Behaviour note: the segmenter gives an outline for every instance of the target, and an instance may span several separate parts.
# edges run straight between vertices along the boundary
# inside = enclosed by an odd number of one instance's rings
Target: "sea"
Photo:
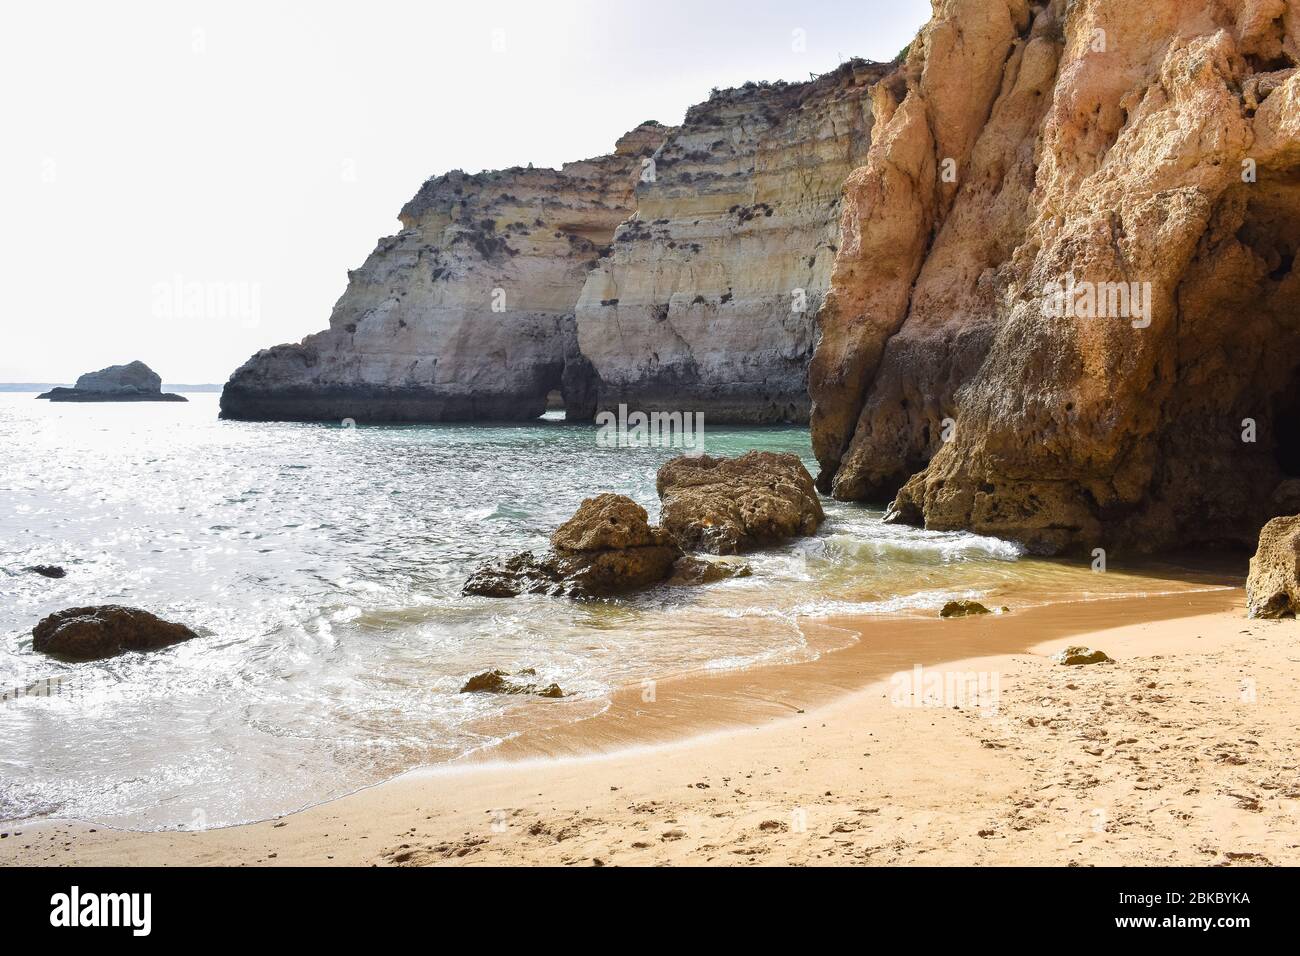
[[[1089,558],[1055,562],[1028,557],[1015,543],[964,533],[940,533],[882,523],[883,506],[824,501],[828,518],[817,535],[744,557],[754,574],[697,588],[661,587],[633,597],[588,601],[536,596],[502,599],[461,596],[464,581],[482,561],[545,546],[549,535],[586,497],[603,492],[625,493],[658,518],[655,472],[681,449],[607,446],[591,423],[566,423],[558,412],[528,424],[368,426],[220,421],[216,394],[193,392],[187,403],[51,404],[26,391],[0,396],[0,821],[73,818],[144,829],[216,827],[276,816],[369,786],[413,768],[483,756],[512,736],[601,714],[615,688],[702,671],[778,666],[829,652],[804,636],[809,623],[849,615],[935,615],[947,600],[968,597],[999,608],[1049,600],[1090,600],[1162,591],[1170,582],[1149,573],[1096,573]],[[110,603],[140,607],[194,628],[200,638],[167,649],[84,663],[63,663],[32,651],[31,627],[62,608]],[[796,453],[816,473],[807,428],[706,425],[703,450],[716,457],[757,449]],[[563,700],[460,693],[467,677],[491,668],[535,671],[538,684],[560,684]],[[38,563],[60,565],[68,574],[57,581],[23,570]]]

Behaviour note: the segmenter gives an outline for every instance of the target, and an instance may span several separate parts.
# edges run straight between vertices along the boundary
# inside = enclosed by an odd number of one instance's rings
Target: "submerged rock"
[[[940,616],[944,618],[961,617],[975,615],[983,615],[992,613],[988,608],[979,602],[967,600],[954,600],[946,603],[940,611]]]
[[[752,575],[752,568],[747,564],[736,562],[713,561],[690,555],[683,555],[675,564],[667,584],[675,586],[694,586],[707,584],[729,579],[748,577]]]
[[[77,380],[73,388],[57,387],[37,397],[54,401],[110,402],[123,401],[150,401],[183,402],[188,400],[182,396],[161,391],[161,377],[141,361],[134,361],[125,365],[113,366],[81,375]]]
[[[682,551],[663,530],[650,525],[645,510],[625,496],[605,494],[585,500],[573,517],[552,534],[552,551],[539,557],[528,551],[478,568],[463,587],[463,594],[503,598],[528,593],[580,598],[610,596],[636,591],[666,581]]]
[[[43,619],[33,629],[33,650],[72,660],[91,660],[109,657],[128,651],[151,651],[195,638],[197,634],[185,625],[166,621],[144,610],[115,605],[64,609]]]
[[[1079,666],[1113,661],[1108,655],[1101,651],[1082,646],[1070,646],[1054,655],[1052,659],[1059,664],[1071,666]]]
[[[37,574],[47,578],[56,579],[60,579],[65,577],[67,573],[65,569],[61,567],[52,565],[37,565],[24,568],[25,571]]]
[[[534,683],[520,683],[511,679],[511,675],[499,669],[493,669],[471,677],[460,689],[460,693],[490,693],[510,695],[529,695],[557,699],[566,696],[558,684],[553,683],[543,688]],[[535,676],[535,671],[530,668],[520,672],[518,676]]]
[[[1295,617],[1300,606],[1300,515],[1276,518],[1268,522],[1261,531],[1257,550],[1250,562],[1247,583],[1247,602],[1248,616],[1252,618],[1268,618]]]
[[[764,545],[776,544],[794,537],[814,534],[825,516],[809,473],[796,455],[751,451],[735,459],[681,456],[666,463],[657,474],[657,489],[663,503],[661,525],[684,549],[729,554]]]

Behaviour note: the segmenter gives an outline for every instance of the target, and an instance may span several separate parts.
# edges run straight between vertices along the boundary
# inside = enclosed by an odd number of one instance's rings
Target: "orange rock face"
[[[842,499],[886,501],[897,493],[895,514],[936,529],[968,528],[1021,541],[1039,552],[1253,541],[1280,481],[1300,474],[1300,281],[1294,263],[1300,236],[1300,5],[1296,0],[1145,0],[1140,5],[1122,0],[942,0],[901,67],[874,89],[876,125],[868,161],[846,183],[841,242],[810,374],[814,447],[822,468],[820,487]]]

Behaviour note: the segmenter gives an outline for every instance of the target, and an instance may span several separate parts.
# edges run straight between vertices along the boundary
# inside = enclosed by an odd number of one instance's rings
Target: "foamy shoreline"
[[[198,833],[113,831],[83,823],[45,822],[23,826],[0,844],[2,863],[346,865],[464,863],[645,864],[662,863],[1296,863],[1300,785],[1292,753],[1300,624],[1246,621],[1236,589],[1048,607],[961,621],[865,620],[829,622],[863,630],[864,640],[815,661],[664,681],[652,706],[622,691],[603,714],[529,740],[510,741],[483,759],[423,770],[278,820]],[[917,666],[999,674],[1002,698],[995,718],[970,709],[898,707],[891,704],[889,675]],[[1088,643],[1110,652],[1116,664],[1066,669],[1046,657],[1066,643]]]

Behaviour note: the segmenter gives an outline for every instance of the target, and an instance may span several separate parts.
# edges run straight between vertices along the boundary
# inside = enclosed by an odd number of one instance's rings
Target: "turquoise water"
[[[992,539],[885,526],[877,509],[827,502],[828,520],[818,536],[749,558],[755,576],[698,589],[662,588],[628,600],[585,603],[533,596],[507,601],[461,597],[460,586],[483,559],[546,545],[547,535],[589,495],[605,490],[630,495],[657,517],[654,470],[676,452],[652,448],[600,448],[594,427],[577,425],[360,427],[220,422],[214,394],[191,394],[189,404],[53,405],[21,394],[0,394],[0,438],[7,456],[0,482],[0,701],[0,820],[60,815],[138,826],[214,826],[274,815],[384,779],[412,766],[453,759],[541,722],[574,720],[601,711],[614,686],[704,668],[796,660],[811,654],[799,622],[840,612],[879,613],[934,609],[953,596],[995,596],[1028,581],[1056,591],[1086,592],[1102,583],[1084,569],[1024,560],[1014,545]],[[65,607],[101,603],[137,605],[196,628],[200,639],[153,654],[66,665],[32,652],[30,629],[42,616]],[[573,696],[558,702],[458,694],[465,677],[490,667],[531,668]],[[725,456],[756,448],[799,453],[813,467],[805,428],[706,428],[706,451]],[[20,570],[30,564],[62,564],[68,577],[52,581]],[[1133,588],[1133,582],[1108,575],[1107,588]]]

